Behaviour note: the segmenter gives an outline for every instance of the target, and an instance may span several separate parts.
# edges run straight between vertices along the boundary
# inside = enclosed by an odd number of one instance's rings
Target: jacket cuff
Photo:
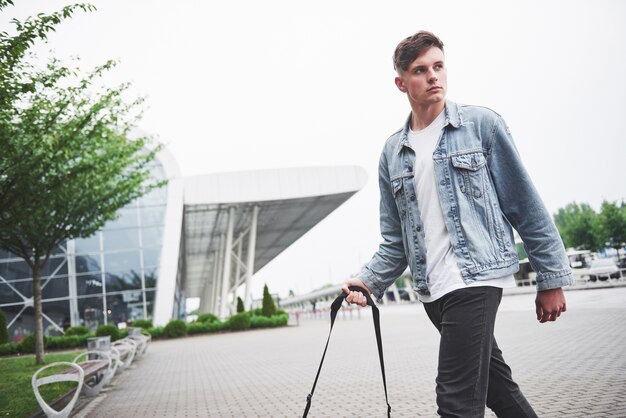
[[[537,291],[541,291],[568,286],[573,284],[573,277],[572,273],[570,269],[565,269],[557,272],[539,273],[537,275],[536,281]]]
[[[381,282],[371,271],[364,267],[360,274],[360,278],[364,285],[368,287],[376,299],[377,303],[380,303],[385,292],[386,288]]]

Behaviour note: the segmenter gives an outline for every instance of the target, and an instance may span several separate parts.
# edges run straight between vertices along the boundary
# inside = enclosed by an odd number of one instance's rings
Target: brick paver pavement
[[[113,385],[77,413],[82,417],[298,417],[302,414],[326,340],[329,324],[328,320],[307,320],[294,327],[192,337],[176,340],[154,341],[145,356],[115,380]],[[541,417],[626,417],[626,288],[567,291],[568,311],[555,323],[539,324],[534,317],[533,294],[511,295],[503,298],[496,328],[496,336],[517,381]],[[309,417],[384,417],[386,410],[370,310],[362,312],[360,319],[338,319],[314,398]],[[436,413],[434,390],[438,337],[419,304],[381,307],[381,320],[389,395],[394,417],[435,417]]]

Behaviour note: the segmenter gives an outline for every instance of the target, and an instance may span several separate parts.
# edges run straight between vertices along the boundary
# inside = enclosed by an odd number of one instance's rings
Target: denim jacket
[[[507,126],[501,116],[488,108],[462,105],[446,100],[445,111],[446,123],[432,157],[440,202],[453,250],[465,283],[502,277],[516,272],[520,268],[512,228],[518,231],[535,272],[538,291],[561,287],[572,283],[572,275],[560,236],[520,159]],[[386,141],[379,163],[380,211],[380,227],[383,240],[370,262],[363,269],[359,277],[379,300],[388,288],[409,266],[415,291],[423,295],[430,295],[426,269],[427,259],[423,226],[413,181],[415,154],[408,140],[410,115],[407,124]]]

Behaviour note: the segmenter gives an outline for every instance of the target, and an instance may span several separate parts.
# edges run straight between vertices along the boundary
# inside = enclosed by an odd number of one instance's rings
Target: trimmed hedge
[[[165,326],[164,331],[164,335],[169,338],[176,338],[181,337],[187,335],[187,328],[186,323],[182,320],[172,320]]]
[[[137,327],[145,329],[148,329],[153,327],[153,324],[151,320],[138,319],[133,321],[132,322],[131,326],[133,327]]]
[[[66,329],[64,333],[64,336],[77,336],[89,334],[89,328],[85,326],[79,326],[71,326]]]
[[[196,322],[203,322],[203,323],[207,322],[209,323],[219,321],[218,317],[215,315],[211,313],[201,313],[203,314],[199,314],[196,320]]]
[[[231,330],[236,331],[244,330],[250,328],[251,322],[251,315],[247,312],[244,312],[233,315],[227,320],[228,326]]]
[[[88,334],[84,335],[73,335],[67,336],[47,337],[47,349],[57,349],[80,348],[84,348],[87,344],[87,339],[91,336]]]
[[[160,326],[156,327],[154,327],[148,328],[148,332],[154,339],[161,338],[164,336],[164,327]]]
[[[6,343],[4,344],[0,344],[0,356],[4,356],[8,355],[17,354],[18,352],[17,345],[14,343]]]
[[[251,317],[251,322],[250,327],[254,329],[257,328],[268,328],[273,327],[286,326],[288,322],[289,316],[288,314],[280,315],[275,315],[271,317],[259,316],[255,316]]]
[[[105,336],[109,336],[111,337],[111,341],[114,341],[120,338],[120,331],[115,324],[104,324],[97,327],[95,335],[98,337]]]
[[[31,333],[25,337],[17,344],[17,348],[19,352],[24,353],[35,353],[35,334]],[[44,349],[48,347],[49,337],[43,336]]]

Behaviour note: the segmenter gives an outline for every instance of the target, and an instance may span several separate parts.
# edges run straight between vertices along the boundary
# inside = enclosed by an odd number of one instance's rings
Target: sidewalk
[[[261,417],[265,418],[301,416],[317,370],[328,332],[329,320],[309,320],[292,327],[193,337],[176,340],[154,341],[145,356],[117,379],[111,387],[81,410],[76,417]],[[567,292],[569,310],[555,323],[539,324],[534,317],[534,297],[531,293],[504,296],[497,324],[496,336],[517,381],[541,417],[626,417],[626,287]],[[337,320],[309,417],[384,417],[386,410],[370,310],[363,310],[360,318]],[[434,389],[438,336],[419,304],[380,307],[388,388],[393,417],[435,417],[436,413]]]

